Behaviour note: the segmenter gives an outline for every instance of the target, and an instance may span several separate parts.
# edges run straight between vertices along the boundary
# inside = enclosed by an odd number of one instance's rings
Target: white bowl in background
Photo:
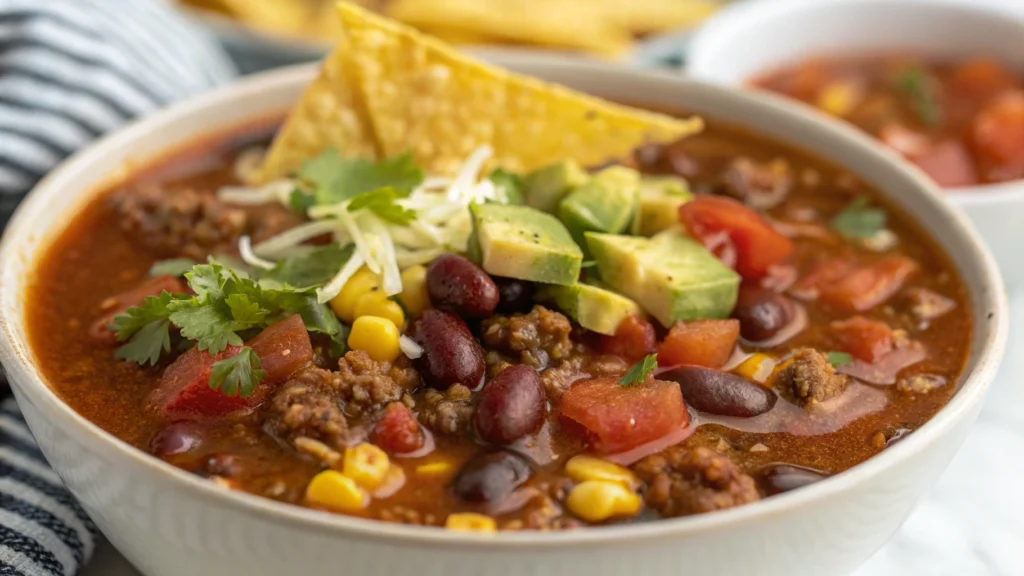
[[[988,55],[1008,64],[1024,76],[1024,2],[981,0],[756,0],[731,6],[711,18],[692,39],[685,71],[694,78],[730,86],[743,86],[763,74],[815,57],[834,55],[846,57],[905,52],[952,59]],[[992,250],[1012,291],[1024,289],[1024,258],[1020,258],[1024,240],[1024,180],[946,190],[947,199],[965,212],[973,221]],[[824,117],[828,115],[809,106],[805,107]]]
[[[929,229],[944,231],[935,241],[948,253],[967,286],[975,324],[970,357],[954,397],[930,421],[899,443],[854,468],[810,486],[735,509],[684,518],[561,532],[474,534],[392,524],[320,512],[226,489],[132,448],[75,413],[48,388],[26,337],[24,300],[35,263],[49,241],[129,163],[134,166],[203,137],[281,111],[294,103],[315,72],[307,66],[256,76],[157,113],[107,137],[72,157],[37,186],[13,217],[0,245],[0,356],[29,425],[50,463],[112,543],[137,567],[150,576],[192,575],[369,574],[440,576],[673,575],[683,572],[696,575],[825,576],[845,574],[868,558],[902,523],[918,498],[933,483],[957,451],[980,409],[982,397],[1000,363],[1007,335],[1007,304],[996,264],[966,220],[941,201],[939,190],[919,173],[894,160],[862,134],[809,115],[791,103],[688,80],[673,74],[637,71],[600,63],[512,56],[496,63],[610,98],[665,108],[682,107],[815,152],[859,175]]]

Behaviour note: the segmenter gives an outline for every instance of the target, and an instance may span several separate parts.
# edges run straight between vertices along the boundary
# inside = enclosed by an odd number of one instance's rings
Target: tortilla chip
[[[573,159],[584,165],[594,165],[626,156],[643,143],[667,143],[700,131],[703,122],[698,118],[683,120],[612,104],[599,99],[480,63],[460,54],[442,42],[348,4],[339,5],[345,43],[337,51],[347,51],[382,154],[392,156],[411,150],[418,162],[430,173],[453,174],[479,146],[490,145],[495,153],[492,164],[516,171],[528,170],[560,160]],[[346,142],[327,141],[312,147],[322,149],[328,144],[344,147]]]
[[[610,22],[623,27],[635,35],[650,34],[691,27],[698,24],[720,8],[722,3],[716,0],[644,0],[640,3],[636,0],[586,0],[586,9],[603,16]]]
[[[303,160],[316,156],[333,144],[345,157],[377,157],[379,151],[376,139],[357,86],[348,57],[349,50],[343,38],[334,52],[325,59],[317,79],[308,86],[299,103],[292,109],[286,122],[277,135],[261,169],[260,180],[265,182],[284,177],[298,168]]]

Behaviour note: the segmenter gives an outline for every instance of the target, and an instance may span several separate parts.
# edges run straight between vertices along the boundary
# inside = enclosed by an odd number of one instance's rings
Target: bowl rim
[[[1015,9],[991,0],[970,2],[963,0],[771,0],[750,0],[731,4],[712,15],[691,37],[683,72],[694,78],[742,88],[746,80],[721,82],[705,76],[705,71],[713,68],[717,57],[713,46],[721,38],[731,36],[730,30],[735,27],[765,26],[760,22],[796,12],[806,13],[825,12],[840,4],[845,9],[873,10],[880,6],[895,6],[937,12],[958,13],[1005,19],[1017,25],[1024,34],[1024,9]],[[1024,200],[1024,179],[1005,182],[947,188],[942,190],[952,203],[970,205],[1020,201]],[[846,123],[820,111],[812,105],[801,103],[808,109],[835,122]],[[885,51],[885,46],[878,46],[879,50]]]
[[[851,141],[865,155],[897,167],[929,196],[934,206],[966,242],[971,258],[979,261],[984,289],[970,294],[972,300],[982,301],[995,317],[991,323],[976,317],[975,326],[985,336],[976,353],[974,366],[950,401],[923,426],[896,445],[843,472],[802,489],[729,510],[674,519],[556,532],[479,534],[410,526],[323,512],[223,488],[136,449],[84,418],[58,397],[34,367],[36,361],[31,350],[18,344],[13,328],[24,323],[23,311],[0,307],[0,356],[20,399],[26,396],[31,403],[45,406],[43,413],[57,416],[99,448],[150,472],[164,474],[177,490],[194,498],[216,498],[219,505],[297,529],[325,531],[347,537],[475,550],[570,549],[711,533],[760,521],[831,498],[877,476],[941,440],[962,419],[970,415],[996,374],[1007,338],[1008,312],[1006,297],[996,263],[966,219],[940,200],[939,192],[924,176],[893,163],[893,156],[874,145],[870,139],[851,129],[839,130],[807,116],[797,107],[780,99],[767,99],[732,89],[684,78],[672,73],[633,69],[607,63],[517,55],[500,60],[499,65],[525,65],[604,76],[660,79],[678,86],[695,85],[742,101],[767,113],[785,116],[787,122],[818,123],[817,132],[830,132],[830,138]],[[0,242],[0,263],[19,256],[17,243],[35,235],[28,217],[45,207],[49,195],[67,175],[85,169],[115,147],[143,138],[162,125],[247,98],[258,98],[261,93],[305,85],[316,75],[315,65],[301,65],[252,76],[177,104],[113,132],[72,156],[40,182],[17,210]],[[78,210],[99,191],[95,187],[77,189],[67,210]],[[60,227],[55,223],[46,231],[49,242]],[[196,128],[196,139],[212,131]],[[0,283],[0,293],[13,289]],[[18,293],[24,293],[24,283],[19,281]]]

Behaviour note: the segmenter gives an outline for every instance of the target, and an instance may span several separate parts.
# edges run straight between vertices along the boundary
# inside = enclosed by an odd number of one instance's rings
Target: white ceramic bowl
[[[791,105],[660,73],[647,73],[594,63],[518,57],[499,62],[513,68],[611,98],[664,107],[682,106],[820,153],[886,191],[898,205],[933,230],[967,284],[976,326],[969,363],[956,396],[928,423],[905,440],[859,466],[814,485],[749,506],[695,517],[559,533],[463,534],[327,514],[227,490],[139,452],[84,419],[58,399],[46,385],[26,340],[23,302],[35,260],[52,237],[112,178],[123,177],[126,163],[137,163],[194,141],[198,137],[283,109],[295,101],[314,70],[301,67],[258,76],[171,108],[117,132],[75,156],[41,182],[14,216],[0,245],[0,355],[28,423],[51,463],[112,543],[136,566],[150,576],[323,574],[449,576],[668,574],[824,576],[844,574],[865,560],[898,528],[919,496],[934,482],[961,444],[980,408],[982,397],[1000,362],[1007,331],[1005,296],[995,264],[968,223],[940,201],[939,193],[925,178],[895,161],[859,133],[824,122]]]
[[[1019,0],[754,0],[733,6],[712,17],[692,40],[685,71],[694,78],[731,86],[743,86],[761,74],[817,56],[839,55],[845,57],[899,52],[923,54],[941,58],[962,58],[987,55],[1013,66],[1024,76],[1024,3]],[[1024,180],[1007,183],[946,190],[947,199],[970,216],[991,248],[1012,291],[1024,289],[1024,259],[1019,258],[1024,239]]]

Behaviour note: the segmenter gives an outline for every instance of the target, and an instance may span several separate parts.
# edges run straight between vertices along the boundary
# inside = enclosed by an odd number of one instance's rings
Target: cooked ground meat
[[[834,368],[824,354],[808,347],[797,350],[787,366],[778,374],[775,386],[784,397],[800,405],[811,406],[839,395],[845,390],[849,382],[849,376],[836,373]]]
[[[363,351],[351,351],[338,362],[339,371],[330,371],[315,367],[307,369],[292,378],[276,391],[264,409],[264,423],[268,431],[277,437],[287,440],[299,449],[305,449],[308,443],[302,438],[316,440],[335,450],[340,450],[354,439],[351,420],[374,414],[389,402],[400,400],[405,393],[419,386],[419,376],[403,357],[395,363],[374,361]]]
[[[754,479],[743,471],[726,456],[705,447],[688,448],[678,445],[669,448],[658,454],[646,457],[634,465],[633,469],[648,486],[645,495],[646,503],[665,517],[674,517],[725,509],[760,500]]]
[[[497,315],[485,320],[482,329],[484,346],[490,349],[505,354],[522,363],[541,370],[568,356],[573,349],[573,343],[570,337],[572,326],[569,320],[563,315],[541,306],[536,306],[527,314]]]
[[[567,358],[560,362],[555,366],[543,370],[540,375],[542,384],[550,401],[556,402],[570,385],[579,378],[581,373],[584,359],[582,356],[575,355]]]
[[[932,374],[915,374],[915,375],[904,377],[898,380],[895,387],[901,392],[911,394],[926,394],[943,387],[949,382],[944,376]]]
[[[471,390],[462,384],[455,384],[442,393],[436,390],[428,389],[423,396],[424,402],[419,413],[419,419],[426,426],[435,432],[448,435],[463,434],[469,430],[474,411]]]
[[[764,210],[779,205],[788,196],[793,184],[793,177],[788,162],[780,158],[767,162],[759,163],[745,157],[740,157],[732,161],[722,176],[719,191],[735,198],[757,210]]]
[[[143,246],[163,256],[181,256],[201,260],[208,254],[235,253],[239,236],[248,233],[256,242],[299,223],[299,217],[278,206],[271,205],[252,208],[243,208],[226,204],[211,194],[188,188],[169,190],[154,186],[141,186],[122,190],[110,198],[120,217],[122,230]]]

